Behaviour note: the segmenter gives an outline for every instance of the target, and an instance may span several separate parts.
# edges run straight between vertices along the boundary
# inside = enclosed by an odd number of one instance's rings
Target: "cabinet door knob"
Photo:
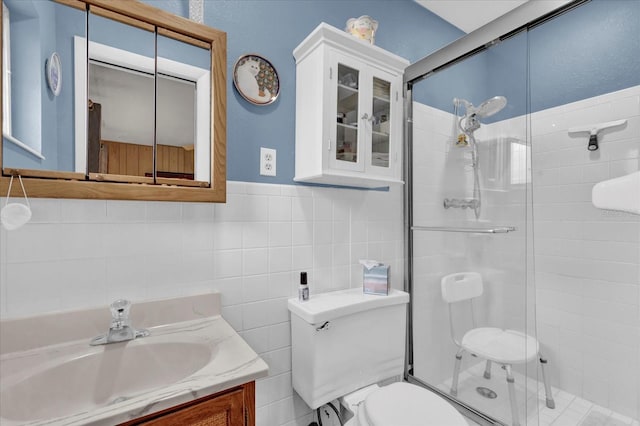
[[[373,122],[374,118],[374,116],[369,117],[368,114],[369,113],[364,113],[362,117],[360,118],[363,120],[365,120]]]

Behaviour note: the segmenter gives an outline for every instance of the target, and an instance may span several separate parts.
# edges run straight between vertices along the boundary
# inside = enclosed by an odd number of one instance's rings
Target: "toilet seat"
[[[397,382],[381,388],[369,394],[361,405],[358,411],[358,419],[360,426],[422,426],[427,425],[450,426],[469,426],[464,417],[448,402],[434,393],[418,386],[402,382]]]

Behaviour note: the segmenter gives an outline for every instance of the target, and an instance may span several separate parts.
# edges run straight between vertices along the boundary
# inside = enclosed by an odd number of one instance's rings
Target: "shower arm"
[[[454,98],[453,100],[454,104],[456,107],[462,104],[468,112],[469,109],[474,109],[473,104],[470,102],[462,98]]]

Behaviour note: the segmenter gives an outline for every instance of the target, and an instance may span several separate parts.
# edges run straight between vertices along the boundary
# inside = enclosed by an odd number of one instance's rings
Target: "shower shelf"
[[[413,226],[411,229],[414,231],[433,231],[450,232],[473,233],[488,233],[492,234],[513,232],[516,231],[516,227],[506,226],[508,227],[485,228],[459,227],[452,227],[430,226]]]

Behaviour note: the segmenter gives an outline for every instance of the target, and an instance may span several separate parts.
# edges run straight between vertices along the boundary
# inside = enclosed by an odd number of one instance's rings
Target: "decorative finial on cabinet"
[[[374,20],[374,19],[367,15],[363,15],[358,18],[352,18],[347,21],[345,31],[356,37],[369,42],[369,43],[374,44],[375,33],[378,27],[378,21]]]

